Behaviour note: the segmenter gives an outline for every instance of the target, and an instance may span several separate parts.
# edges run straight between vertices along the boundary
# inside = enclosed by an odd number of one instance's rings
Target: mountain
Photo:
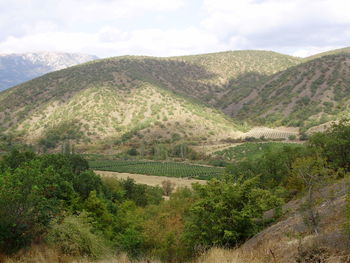
[[[346,54],[350,53],[350,47],[344,47],[346,48],[342,48],[328,51],[320,53],[307,57],[302,60],[307,61],[308,61],[325,56],[329,55]]]
[[[244,120],[248,119],[257,124],[272,125],[276,125],[299,126],[305,129],[333,120],[343,117],[349,116],[350,94],[350,54],[341,52],[334,55],[327,55],[305,62],[281,72],[277,73],[263,81],[258,85],[252,88],[248,94],[237,103],[233,101],[222,109],[227,113],[236,118]]]
[[[111,145],[118,142],[144,141],[148,143],[154,141],[174,141],[184,138],[188,140],[203,141],[237,136],[241,134],[242,128],[225,115],[216,110],[184,96],[180,96],[165,88],[169,85],[170,79],[175,82],[171,76],[176,76],[184,82],[197,83],[210,74],[202,68],[188,63],[163,59],[135,57],[123,57],[96,61],[50,73],[0,93],[0,124],[3,132],[14,134],[18,138],[30,143],[35,143],[39,142],[49,147],[54,147],[60,141],[69,139],[86,144]]]
[[[207,76],[202,76],[202,79],[196,83],[179,83],[177,79],[168,87],[174,91],[196,98],[215,107],[219,108],[225,98],[227,98],[227,94],[233,91],[237,94],[240,93],[246,93],[247,88],[253,86],[266,77],[301,63],[302,59],[294,57],[270,51],[246,50],[241,51],[232,51],[215,53],[180,57],[174,57],[169,60],[176,60],[195,65],[208,73]],[[236,87],[241,88],[238,93]]]
[[[8,88],[53,71],[62,69],[96,59],[98,57],[90,55],[71,53],[43,52],[39,52],[35,53],[13,54],[0,54],[0,91]]]
[[[189,56],[162,58],[134,56],[117,57],[93,61],[44,75],[0,93],[0,132],[13,135],[28,143],[39,143],[48,147],[55,147],[63,140],[71,140],[90,147],[111,147],[115,144],[137,144],[167,143],[183,141],[199,145],[213,143],[234,138],[263,136],[270,138],[274,134],[284,134],[288,137],[285,129],[279,129],[277,133],[267,127],[289,126],[300,127],[303,131],[343,116],[348,116],[350,91],[349,54],[338,52],[332,55],[323,55],[315,59],[302,59],[268,51],[249,51],[235,51]]]

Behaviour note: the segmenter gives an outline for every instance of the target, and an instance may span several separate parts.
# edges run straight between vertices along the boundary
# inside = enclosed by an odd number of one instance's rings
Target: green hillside
[[[266,76],[282,70],[299,63],[299,59],[273,52],[261,51],[235,51],[182,57],[162,58],[127,56],[100,60],[51,73],[0,93],[0,116],[1,132],[8,134],[12,134],[28,143],[39,143],[52,149],[61,141],[72,140],[76,143],[102,145],[127,142],[167,142],[176,140],[197,141],[201,142],[239,137],[243,128],[218,111],[204,105],[214,105],[228,92],[231,83],[255,82]]]
[[[304,61],[309,61],[318,58],[330,55],[345,54],[350,53],[350,47],[344,47],[346,48],[342,48],[328,51],[320,53],[304,58]]]
[[[278,73],[264,81],[255,87],[243,98],[237,103],[232,103],[224,108],[225,112],[237,118],[244,120],[250,120],[257,124],[281,126],[279,125],[294,126],[298,126],[307,128],[349,115],[350,85],[350,54],[339,54],[335,55],[324,56],[307,62]]]
[[[117,144],[144,144],[186,142],[197,144],[215,142],[229,138],[243,138],[248,126],[238,124],[248,122],[252,126],[294,126],[306,129],[338,118],[348,114],[349,96],[349,54],[337,51],[331,51],[340,54],[324,56],[308,61],[269,51],[251,51],[233,51],[181,57],[160,58],[131,56],[117,57],[95,61],[51,73],[0,93],[0,132],[28,143],[41,145],[50,148],[55,148],[63,141],[72,141],[84,146],[82,150],[112,148]],[[221,113],[234,117],[235,121]]]
[[[220,109],[223,101],[229,93],[235,93],[235,98],[239,99],[239,95],[245,94],[250,87],[255,85],[260,81],[273,74],[284,70],[300,63],[301,59],[286,55],[270,51],[245,50],[243,51],[232,51],[208,54],[180,57],[174,57],[176,59],[188,62],[199,66],[212,73],[211,77],[202,79],[201,83],[207,84],[192,87],[184,86],[183,89],[177,87],[174,91],[178,92],[180,91],[187,95],[197,98]]]
[[[0,94],[0,122],[3,133],[11,133],[29,143],[40,143],[50,148],[54,148],[60,141],[69,140],[84,144],[109,145],[118,142],[144,141],[149,142],[175,141],[181,139],[203,141],[230,136],[234,138],[241,128],[228,118],[218,111],[191,100],[175,94],[163,88],[166,84],[162,85],[162,73],[153,73],[152,69],[167,72],[166,77],[178,74],[179,78],[194,79],[209,75],[202,68],[181,62],[143,58],[118,58],[105,60],[74,67],[49,74],[6,91]]]

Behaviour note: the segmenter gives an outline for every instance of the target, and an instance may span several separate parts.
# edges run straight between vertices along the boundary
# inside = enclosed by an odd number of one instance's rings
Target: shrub
[[[175,187],[174,183],[173,183],[169,180],[166,180],[162,181],[162,187],[164,195],[169,196],[170,196],[170,195],[174,189]]]
[[[295,140],[296,139],[296,135],[291,135],[287,138],[290,140]]]
[[[128,150],[127,153],[129,155],[133,156],[137,156],[139,154],[136,148],[132,148]]]
[[[106,240],[105,240],[100,236],[92,232],[92,227],[88,220],[88,216],[84,213],[77,216],[73,216],[73,215],[65,217],[61,222],[55,222],[52,227],[47,236],[47,241],[52,245],[58,248],[62,253],[74,256],[87,256],[94,259],[100,258],[107,255],[111,252]]]
[[[8,171],[0,176],[0,250],[5,253],[11,253],[23,247],[30,245],[33,240],[40,237],[45,231],[51,219],[60,211],[62,203],[58,200],[69,200],[73,193],[72,185],[62,179],[57,172],[50,168],[40,169],[40,161],[34,160],[16,169],[12,172]]]
[[[261,219],[264,211],[278,207],[282,204],[282,200],[273,195],[269,191],[257,188],[258,184],[257,178],[253,178],[242,183],[229,183],[224,181],[212,180],[206,185],[194,185],[194,189],[199,199],[194,204],[190,210],[186,219],[185,236],[186,242],[191,249],[205,249],[214,246],[234,246],[255,234],[260,228],[258,219]]]

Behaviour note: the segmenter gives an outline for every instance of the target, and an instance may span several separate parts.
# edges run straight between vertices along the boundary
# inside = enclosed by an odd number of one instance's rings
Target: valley
[[[350,49],[346,48],[303,58],[262,50],[246,50],[173,57],[124,56],[95,60],[52,72],[0,92],[0,262],[13,263],[46,262],[89,262],[144,262],[193,263],[206,262],[263,263],[267,262],[328,263],[347,262],[350,233],[349,197],[347,193],[350,168]],[[306,261],[315,254],[322,261]],[[331,243],[344,244],[335,248]]]

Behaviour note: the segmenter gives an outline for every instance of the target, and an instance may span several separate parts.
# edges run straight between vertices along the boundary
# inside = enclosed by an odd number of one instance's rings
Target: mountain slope
[[[214,142],[222,139],[244,137],[243,131],[247,131],[247,127],[242,127],[222,114],[218,110],[223,111],[241,122],[250,121],[251,125],[294,126],[308,128],[348,114],[349,96],[349,55],[341,53],[337,55],[325,56],[305,62],[301,59],[267,51],[232,51],[191,56],[162,58],[130,56],[118,57],[95,61],[51,73],[0,93],[0,123],[2,132],[15,134],[27,142],[35,143],[40,142],[51,146],[59,141],[70,139],[86,143],[109,144],[113,142],[143,142],[154,141],[167,142],[175,140],[201,141]]]
[[[203,69],[194,65],[182,62],[149,58],[136,58],[124,57],[93,62],[51,73],[0,93],[0,122],[3,132],[15,134],[27,142],[33,143],[40,142],[49,147],[54,147],[57,142],[69,139],[82,142],[87,144],[102,143],[109,144],[118,141],[158,141],[177,140],[181,138],[200,141],[207,140],[215,140],[221,137],[236,137],[240,135],[239,127],[223,114],[188,98],[183,97],[163,88],[176,81],[170,76],[178,74],[179,80],[183,78],[183,83],[194,83],[211,74]],[[172,82],[166,80],[172,78]],[[165,73],[161,74],[157,70]]]
[[[65,68],[92,60],[97,59],[96,56],[82,54],[49,52],[39,52],[35,53],[13,54],[4,54],[0,55],[0,91],[24,82],[26,81],[53,71]]]
[[[288,69],[269,78],[253,89],[238,103],[229,104],[224,111],[232,116],[242,119],[251,119],[257,123],[266,124],[300,126],[308,128],[349,114],[350,96],[350,54],[339,54],[321,57]]]
[[[304,58],[303,61],[309,61],[318,58],[330,55],[345,54],[350,53],[350,47],[344,47],[346,48],[342,48],[328,51],[320,53]]]
[[[245,93],[248,86],[253,86],[266,77],[301,63],[301,59],[294,57],[270,51],[246,50],[242,51],[231,51],[207,54],[170,58],[196,65],[211,73],[211,75],[201,80],[199,85],[192,87],[191,85],[175,87],[174,91],[178,92],[180,91],[184,94],[200,99],[200,100],[220,108],[222,101],[230,92],[240,93]]]

